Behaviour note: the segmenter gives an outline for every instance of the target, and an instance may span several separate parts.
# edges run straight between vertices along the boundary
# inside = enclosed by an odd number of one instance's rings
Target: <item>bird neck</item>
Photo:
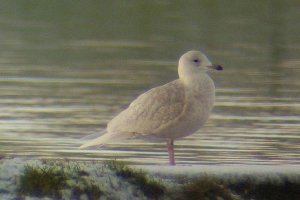
[[[213,80],[205,73],[201,73],[201,75],[194,79],[190,79],[184,83],[186,91],[187,97],[188,98],[196,100],[197,102],[201,102],[202,105],[206,105],[212,109],[215,99],[215,88]]]
[[[200,73],[192,74],[188,76],[183,76],[185,77],[181,79],[186,87],[187,88],[193,90],[198,90],[202,88],[202,87],[206,87],[212,83],[213,85],[212,79],[207,75],[209,74],[202,72],[204,73]]]

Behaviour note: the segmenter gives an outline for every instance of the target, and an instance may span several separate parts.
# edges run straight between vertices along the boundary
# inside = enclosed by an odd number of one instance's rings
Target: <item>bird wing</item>
[[[127,109],[123,111],[108,123],[107,129],[108,133],[132,133],[137,135],[147,135],[154,134],[159,131],[160,128],[165,126],[176,120],[184,110],[185,100],[185,94],[184,87],[180,80],[176,80],[162,86],[154,88],[148,91],[141,95],[131,103]]]

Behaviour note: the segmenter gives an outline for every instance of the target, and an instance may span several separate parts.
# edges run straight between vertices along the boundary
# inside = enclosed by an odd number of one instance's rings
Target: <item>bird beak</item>
[[[207,66],[207,68],[217,70],[223,70],[223,67],[221,65],[215,64],[211,64],[213,65]]]

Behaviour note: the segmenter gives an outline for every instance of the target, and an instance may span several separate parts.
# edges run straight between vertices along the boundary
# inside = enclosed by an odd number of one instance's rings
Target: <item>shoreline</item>
[[[13,159],[0,159],[0,199],[14,199],[20,197],[33,200],[46,197],[49,199],[57,199],[57,195],[62,199],[96,199],[90,195],[99,195],[100,199],[154,199],[181,199],[205,198],[200,195],[211,195],[206,198],[215,198],[235,200],[242,200],[248,197],[257,200],[263,199],[261,195],[271,195],[272,198],[278,196],[283,200],[296,200],[300,199],[300,171],[298,165],[278,165],[274,166],[266,165],[179,165],[175,166],[157,165],[132,165],[119,161],[79,161],[60,159],[47,160],[37,159],[11,158]],[[28,169],[28,165],[33,172],[44,171],[50,172],[53,168],[55,173],[63,171],[63,177],[66,177],[66,181],[62,187],[54,194],[50,193],[44,196],[37,190],[37,186],[33,187],[33,192],[21,194],[20,183],[24,179],[24,175]],[[25,185],[30,185],[32,179],[39,179],[41,175],[39,174],[33,178],[25,180]]]

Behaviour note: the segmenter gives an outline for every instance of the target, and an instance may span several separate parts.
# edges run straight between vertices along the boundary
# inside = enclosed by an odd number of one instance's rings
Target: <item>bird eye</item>
[[[199,63],[199,59],[194,59],[193,62],[195,63]]]

